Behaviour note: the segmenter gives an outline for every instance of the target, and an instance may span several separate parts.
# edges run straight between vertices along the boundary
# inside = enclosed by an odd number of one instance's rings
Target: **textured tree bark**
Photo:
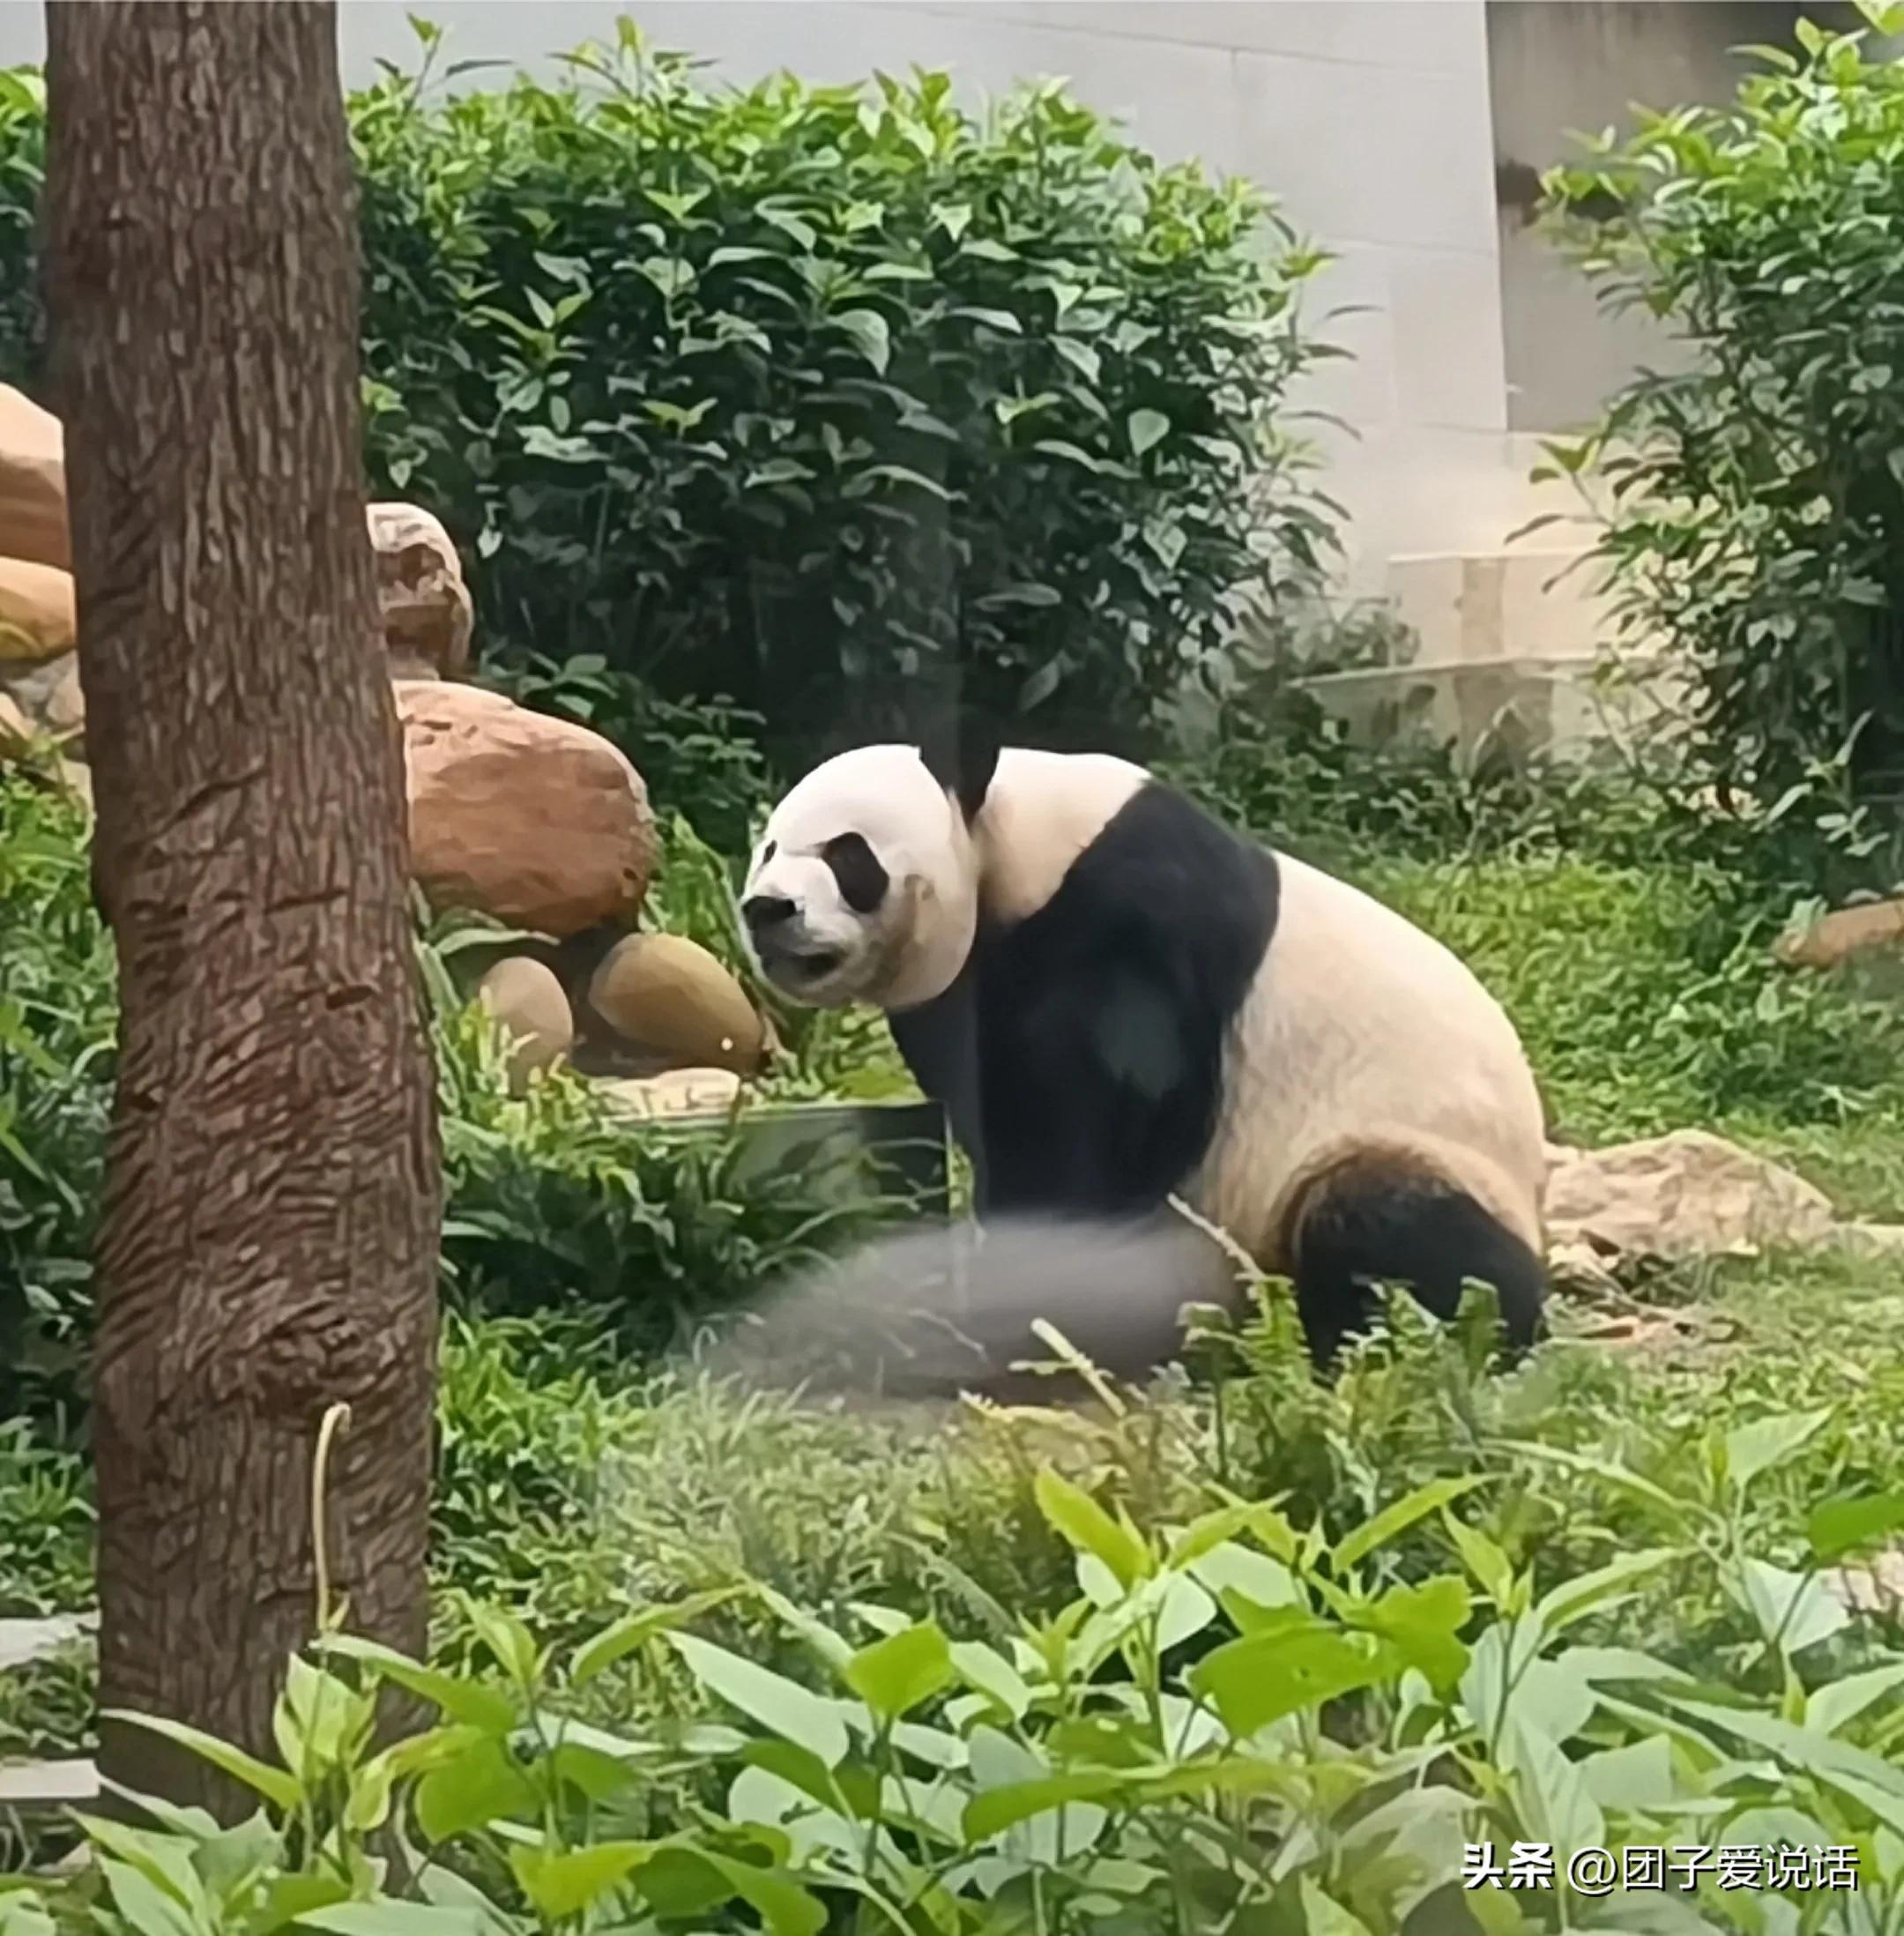
[[[402,755],[379,633],[361,465],[356,230],[331,4],[96,0],[48,6],[48,298],[57,405],[65,419],[83,681],[97,808],[94,880],[119,952],[123,1020],[108,1183],[99,1236],[93,1433],[100,1500],[100,1705],[168,1715],[263,1752],[286,1657],[314,1629],[313,1448],[326,1407],[346,1400],[353,1417],[331,1456],[328,1546],[353,1628],[412,1649],[424,1642],[440,1178],[434,1090],[408,917]],[[224,1805],[219,1778],[139,1729],[102,1729],[101,1770],[134,1788]]]

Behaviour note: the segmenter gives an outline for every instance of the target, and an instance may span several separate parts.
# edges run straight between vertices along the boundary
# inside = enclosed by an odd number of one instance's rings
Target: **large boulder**
[[[1577,1248],[1610,1259],[1648,1257],[1676,1261],[1750,1254],[1761,1248],[1821,1246],[1841,1240],[1833,1207],[1821,1192],[1783,1167],[1705,1131],[1688,1130],[1597,1150],[1551,1148],[1543,1215],[1551,1243],[1558,1253]]]
[[[442,524],[428,511],[407,503],[377,502],[368,505],[368,525],[376,554],[377,585],[385,639],[396,676],[453,676],[466,666],[473,612],[457,552]]]
[[[589,984],[588,1006],[621,1039],[677,1066],[724,1069],[740,1075],[753,1074],[761,1065],[764,1039],[762,1022],[737,980],[711,953],[689,939],[663,934],[636,934],[621,940],[599,964]]]
[[[644,784],[619,748],[586,728],[530,711],[487,689],[431,680],[398,680],[392,686],[404,734],[413,875],[435,906],[473,911],[547,934],[566,937],[602,921],[629,922],[637,914],[658,858],[658,840]]]
[[[1855,956],[1881,948],[1904,952],[1904,897],[1852,905],[1826,913],[1809,926],[1781,936],[1775,947],[1776,957],[1788,965],[1832,969]]]
[[[13,558],[63,570],[71,570],[62,428],[58,420],[17,390],[0,383],[0,551]]]
[[[41,663],[73,652],[76,643],[76,614],[74,585],[70,573],[60,568],[10,555],[0,555],[0,670]]]

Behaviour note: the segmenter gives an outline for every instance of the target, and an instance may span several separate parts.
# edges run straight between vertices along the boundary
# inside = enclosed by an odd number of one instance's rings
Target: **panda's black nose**
[[[742,903],[741,912],[750,930],[756,934],[783,924],[796,913],[796,904],[790,898],[770,895],[756,895],[748,897]]]

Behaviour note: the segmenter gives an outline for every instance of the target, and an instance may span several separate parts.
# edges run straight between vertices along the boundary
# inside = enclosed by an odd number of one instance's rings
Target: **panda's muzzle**
[[[785,897],[761,894],[744,899],[740,911],[755,950],[763,969],[773,978],[811,981],[819,979],[838,967],[844,957],[841,950],[831,949],[804,949],[798,945],[795,917],[799,911],[796,903]]]
[[[756,939],[786,925],[798,912],[796,902],[785,897],[766,894],[755,894],[746,898],[741,904],[741,912],[751,934]]]

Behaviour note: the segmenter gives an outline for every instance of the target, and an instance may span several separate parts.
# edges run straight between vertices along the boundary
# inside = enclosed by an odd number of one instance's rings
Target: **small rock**
[[[1904,898],[1894,898],[1847,906],[1826,914],[1808,927],[1781,937],[1774,949],[1778,959],[1789,965],[1822,969],[1833,968],[1855,955],[1878,948],[1895,948],[1904,944]]]
[[[0,757],[18,757],[39,737],[38,731],[18,704],[5,690],[0,690]]]
[[[405,741],[413,873],[434,906],[487,913],[496,920],[560,938],[606,920],[627,924],[638,912],[658,858],[658,840],[643,781],[616,747],[584,727],[532,712],[477,687],[435,681],[397,681],[392,687]]]
[[[101,1786],[95,1764],[89,1759],[0,1763],[0,1810],[17,1811],[23,1814],[65,1813],[72,1807],[95,1805],[100,1798]]]
[[[14,1669],[59,1654],[97,1629],[97,1614],[50,1615],[36,1619],[19,1618],[0,1619],[0,1670]]]
[[[84,733],[86,710],[77,652],[71,652],[39,663],[9,663],[0,657],[0,693],[23,715],[33,734],[67,742]]]
[[[1854,1222],[1839,1225],[1834,1234],[1837,1246],[1852,1256],[1871,1261],[1878,1261],[1904,1257],[1904,1224],[1863,1223]]]
[[[0,383],[0,530],[8,556],[64,570],[71,567],[65,490],[63,430],[58,420],[16,389]]]
[[[623,1039],[680,1063],[728,1069],[739,1075],[751,1074],[760,1067],[764,1039],[760,1019],[736,979],[711,953],[689,939],[662,934],[636,934],[621,939],[601,962],[589,982],[589,1007]]]
[[[71,575],[59,568],[12,556],[0,557],[0,666],[37,665],[73,652],[76,642],[75,594]]]
[[[526,957],[511,957],[496,963],[486,972],[478,987],[477,998],[511,1040],[510,1067],[516,1087],[521,1088],[532,1072],[547,1068],[569,1053],[575,1040],[574,1020],[568,999],[555,973],[543,963]]]
[[[1851,1612],[1894,1615],[1904,1608],[1904,1551],[1891,1549],[1875,1554],[1868,1560],[1829,1570],[1820,1575],[1822,1583],[1833,1598]]]
[[[1551,1246],[1586,1245],[1602,1256],[1653,1256],[1675,1261],[1752,1253],[1765,1247],[1821,1246],[1834,1240],[1838,1227],[1831,1205],[1823,1194],[1788,1170],[1705,1131],[1687,1130],[1591,1151],[1550,1147],[1543,1217]]]
[[[440,521],[421,508],[405,503],[378,502],[368,505],[368,523],[377,557],[377,585],[386,643],[397,676],[454,676],[467,665],[473,611],[457,551]]]
[[[731,1113],[741,1091],[740,1077],[730,1070],[718,1068],[674,1069],[652,1077],[606,1079],[596,1085],[615,1106],[645,1120]]]

